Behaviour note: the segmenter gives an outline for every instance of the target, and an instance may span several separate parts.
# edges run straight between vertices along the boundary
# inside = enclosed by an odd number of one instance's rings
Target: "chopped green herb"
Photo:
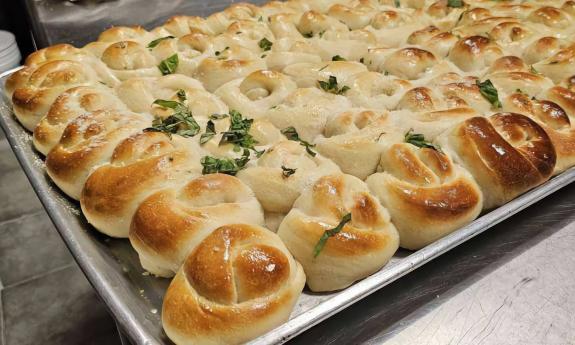
[[[311,38],[313,37],[313,32],[307,32],[309,33],[305,33],[301,34],[304,36],[302,37]]]
[[[411,144],[420,148],[429,148],[435,150],[439,152],[442,152],[440,148],[430,142],[426,141],[424,136],[423,134],[419,134],[413,133],[413,129],[410,129],[405,135],[403,140],[407,143]]]
[[[308,142],[301,139],[300,139],[299,135],[293,125],[282,130],[281,131],[282,134],[286,136],[288,140],[300,142],[300,145],[304,146],[308,154],[309,154],[313,157],[315,157],[317,153],[310,148],[315,147],[315,144],[311,144]]]
[[[203,145],[216,135],[215,125],[213,121],[209,120],[207,123],[205,132],[201,135],[200,140],[200,144]]]
[[[214,55],[217,57],[219,57],[221,54],[230,49],[229,46],[226,46],[223,50],[219,51],[215,51]]]
[[[394,3],[396,8],[400,8],[401,6],[400,0],[394,0]]]
[[[319,32],[318,35],[321,39],[325,33],[325,30],[323,30]]]
[[[154,40],[150,42],[147,46],[147,48],[151,49],[154,48],[161,42],[168,39],[172,39],[176,37],[172,36],[166,36]]]
[[[174,110],[173,114],[165,118],[157,118],[152,122],[152,127],[144,129],[146,131],[165,132],[170,138],[173,133],[185,137],[193,137],[199,132],[200,127],[194,118],[189,108],[182,103],[177,101],[163,100],[157,100],[153,103],[165,108],[169,108]]]
[[[212,120],[218,120],[226,118],[230,115],[227,114],[213,114],[209,116],[209,119]]]
[[[254,119],[244,119],[241,113],[231,109],[229,113],[230,119],[230,126],[228,130],[222,133],[222,137],[219,144],[220,145],[228,143],[234,145],[234,151],[239,151],[241,148],[255,151],[257,158],[264,152],[256,150],[255,145],[259,143],[254,138],[249,132]]]
[[[266,38],[264,37],[258,42],[258,46],[264,51],[269,51],[272,47],[273,43]]]
[[[347,61],[347,60],[339,55],[336,55],[332,57],[332,61]]]
[[[364,58],[362,58],[364,57],[360,58],[359,62],[363,64],[364,62]]]
[[[326,92],[334,94],[339,95],[345,94],[350,88],[348,86],[344,86],[340,88],[338,86],[337,78],[334,76],[330,76],[328,81],[318,81],[318,86]]]
[[[177,54],[175,54],[160,62],[158,66],[159,69],[162,74],[162,75],[166,75],[175,73],[179,63],[179,59]]]
[[[329,238],[334,236],[341,232],[343,228],[347,223],[351,221],[351,213],[347,213],[347,214],[343,216],[339,224],[335,228],[324,231],[324,232],[317,243],[314,248],[313,254],[315,259],[320,253],[325,246]]]
[[[186,90],[180,89],[179,89],[176,94],[178,98],[180,101],[181,102],[185,101],[187,98],[185,91]]]
[[[245,168],[246,164],[249,162],[250,156],[249,150],[245,149],[243,152],[242,157],[234,159],[228,158],[217,158],[210,156],[205,156],[201,159],[201,163],[203,167],[202,174],[222,173],[234,176],[238,173],[237,172]]]
[[[282,165],[281,167],[282,171],[282,176],[285,178],[287,178],[295,173],[297,169],[295,168],[289,168]]]
[[[384,71],[384,75],[387,76],[390,74],[388,71]]]
[[[447,2],[447,6],[453,8],[459,8],[464,7],[464,4],[463,0],[448,0]]]
[[[530,68],[530,72],[534,74],[539,74],[539,72],[535,69],[533,65],[531,65]]]
[[[501,108],[503,106],[502,105],[498,97],[498,92],[497,90],[489,79],[488,79],[483,82],[476,81],[476,83],[479,88],[480,92],[484,98],[490,102],[493,106],[497,108]]]
[[[260,16],[259,15],[258,22],[263,22],[263,18],[264,17]]]

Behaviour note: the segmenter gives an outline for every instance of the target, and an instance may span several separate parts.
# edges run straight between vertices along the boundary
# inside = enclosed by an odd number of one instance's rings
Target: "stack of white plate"
[[[16,67],[20,65],[21,55],[18,47],[16,41],[15,37],[12,33],[5,31],[0,31],[0,73]]]

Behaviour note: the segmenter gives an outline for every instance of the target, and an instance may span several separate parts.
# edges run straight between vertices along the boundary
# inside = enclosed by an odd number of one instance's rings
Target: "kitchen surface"
[[[287,342],[293,344],[481,344],[564,345],[575,343],[575,186],[571,184],[373,294]],[[120,335],[113,318],[92,288],[59,236],[21,169],[5,137],[0,134],[0,342],[5,345],[44,344],[128,344],[130,339]],[[96,38],[98,33],[113,25],[130,25],[139,23],[151,28],[174,14],[205,15],[224,8],[228,2],[216,1],[176,1],[144,0],[88,1],[25,0],[32,36],[37,48],[63,42],[79,46]]]

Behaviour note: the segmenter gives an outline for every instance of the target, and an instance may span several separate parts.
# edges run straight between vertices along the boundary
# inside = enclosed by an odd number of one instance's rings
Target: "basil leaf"
[[[328,81],[318,81],[318,86],[323,90],[326,92],[334,94],[339,95],[345,94],[350,88],[351,87],[345,86],[339,88],[337,80],[337,77],[333,76],[329,76],[329,77]]]
[[[429,142],[425,139],[423,134],[421,134],[413,133],[413,129],[410,129],[405,135],[403,140],[407,143],[411,144],[420,148],[428,148],[441,152],[441,149],[437,146]]]
[[[463,0],[448,0],[447,2],[447,6],[453,8],[459,8],[464,7],[464,4]]]
[[[264,51],[269,51],[272,47],[273,43],[266,38],[264,36],[258,43],[259,47]]]
[[[153,102],[154,104],[174,110],[173,114],[165,118],[157,118],[152,122],[152,127],[144,129],[147,131],[153,131],[166,133],[170,138],[173,133],[185,137],[193,137],[200,131],[200,127],[194,118],[191,112],[187,106],[180,102],[175,101],[158,99]],[[181,90],[177,92],[180,99],[185,99],[185,91]]]
[[[324,231],[324,232],[315,246],[313,252],[314,258],[318,256],[326,244],[328,239],[338,234],[343,228],[347,223],[351,221],[351,213],[347,213],[347,214],[343,216],[339,224],[335,228]]]
[[[281,131],[282,134],[285,135],[288,140],[295,141],[299,142],[300,144],[301,145],[305,147],[307,153],[311,155],[313,157],[315,157],[317,153],[312,150],[311,148],[317,146],[314,144],[310,144],[310,143],[299,138],[299,135],[293,125],[282,130]]]
[[[147,46],[147,48],[151,49],[154,48],[161,42],[168,39],[173,39],[176,37],[172,36],[166,36],[154,40],[150,42]]]
[[[203,145],[216,135],[215,127],[215,123],[214,125],[213,121],[209,120],[207,123],[205,132],[201,135],[200,140],[200,144]]]
[[[209,119],[214,120],[218,120],[223,119],[229,116],[228,114],[213,114],[209,116]]]
[[[175,73],[179,63],[179,59],[177,54],[175,54],[160,62],[162,63],[158,65],[159,70],[161,71],[162,75],[167,75]]]
[[[250,158],[249,157],[250,155],[249,150],[244,150],[242,157],[234,159],[228,158],[217,158],[209,156],[205,156],[201,159],[201,163],[203,167],[202,174],[222,173],[234,176],[236,175],[238,171],[244,169]]]
[[[295,173],[297,169],[293,168],[289,168],[282,165],[281,167],[282,171],[282,176],[285,178],[287,178]]]
[[[480,92],[484,98],[490,102],[493,106],[497,108],[501,108],[503,106],[502,105],[498,97],[498,92],[497,90],[489,79],[483,82],[481,82],[477,81],[476,83],[479,88]]]

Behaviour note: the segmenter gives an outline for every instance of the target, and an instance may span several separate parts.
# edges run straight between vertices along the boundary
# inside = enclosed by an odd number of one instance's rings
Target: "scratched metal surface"
[[[291,341],[296,344],[490,344],[575,344],[575,223],[575,185],[570,185],[533,206],[415,271],[314,327]],[[94,39],[99,32],[112,25],[141,25],[151,27],[160,23],[173,14],[205,15],[224,8],[231,1],[144,0],[88,1],[26,0],[34,23],[34,36],[39,47],[61,42],[82,45]],[[157,315],[148,314],[151,320],[157,320]]]

